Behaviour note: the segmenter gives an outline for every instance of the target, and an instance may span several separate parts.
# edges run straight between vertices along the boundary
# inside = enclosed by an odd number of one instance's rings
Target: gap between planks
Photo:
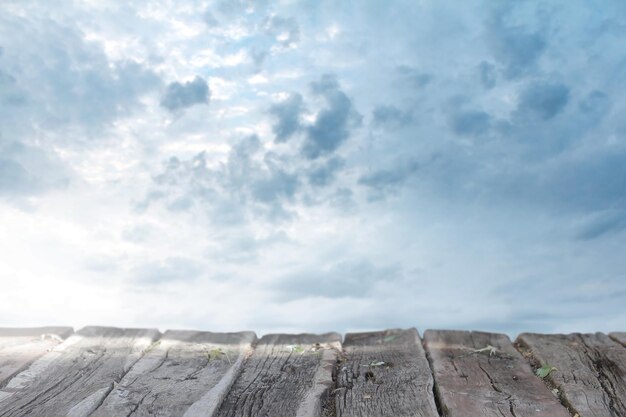
[[[528,363],[514,347],[508,337],[503,334],[469,331],[445,331],[427,330],[424,335],[424,341],[434,376],[436,387],[435,392],[439,400],[440,412],[445,416],[455,417],[468,416],[509,417],[569,417],[568,412],[543,383],[540,379],[536,377]]]
[[[555,368],[544,379],[548,385],[558,390],[561,401],[573,413],[585,417],[626,417],[626,350],[621,337],[623,333],[614,333],[607,335],[603,333],[587,334],[576,333],[568,334],[535,334],[528,333],[519,335],[516,342],[536,368],[543,365]]]

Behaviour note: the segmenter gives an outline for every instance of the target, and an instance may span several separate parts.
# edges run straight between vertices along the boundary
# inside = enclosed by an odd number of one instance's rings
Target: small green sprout
[[[291,351],[294,353],[298,353],[300,354],[304,353],[305,349],[301,346],[300,345],[296,345],[291,347]]]
[[[545,365],[540,368],[538,368],[535,372],[538,377],[543,378],[547,377],[552,371],[556,371],[558,369],[549,365]]]
[[[230,365],[232,363],[228,355],[225,351],[220,348],[213,348],[213,349],[209,351],[205,351],[208,360],[214,360],[221,357],[221,356],[225,356]]]

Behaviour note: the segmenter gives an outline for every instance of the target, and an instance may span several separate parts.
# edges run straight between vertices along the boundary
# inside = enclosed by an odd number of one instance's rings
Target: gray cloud
[[[421,88],[425,86],[432,80],[433,76],[431,74],[418,70],[420,69],[415,68],[405,65],[400,66],[396,67],[396,72],[400,75],[401,79],[405,85],[411,88]]]
[[[303,125],[300,120],[304,107],[302,95],[295,93],[290,94],[288,98],[272,105],[269,111],[278,121],[273,126],[276,142],[285,142],[296,133],[302,130],[306,132],[305,139],[302,149],[302,154],[309,159],[314,159],[334,152],[350,135],[350,129],[360,125],[362,118],[355,110],[351,100],[344,92],[340,90],[339,84],[333,75],[326,74],[321,77],[319,81],[312,82],[310,86],[313,94],[323,98],[326,103],[326,107],[321,109],[311,125]]]
[[[36,180],[31,177],[21,164],[14,160],[4,157],[0,157],[0,193],[20,193],[26,191],[35,191],[39,188]]]
[[[219,22],[209,8],[204,13],[202,17],[203,17],[203,21],[210,27],[215,27],[219,25]]]
[[[395,128],[404,126],[411,123],[413,120],[413,115],[409,112],[401,110],[395,106],[381,105],[373,109],[372,116],[372,121],[375,126],[383,126],[389,128]]]
[[[297,44],[300,39],[300,28],[295,18],[286,18],[274,15],[267,18],[264,23],[264,30],[269,34],[275,37],[277,41],[279,41],[282,46],[287,47]]]
[[[11,200],[17,199],[42,192],[50,189],[66,187],[70,181],[70,173],[60,162],[43,151],[17,142],[8,143],[3,145],[0,141],[0,197]]]
[[[491,116],[487,113],[483,111],[471,110],[455,110],[450,117],[450,126],[454,132],[459,135],[480,135],[485,133],[489,130],[491,123]]]
[[[218,0],[215,6],[217,11],[222,14],[229,17],[234,16],[239,16],[243,14],[247,11],[256,11],[264,9],[266,6],[267,1],[265,0]]]
[[[623,192],[626,188],[626,150],[622,147],[617,149],[610,148],[576,157],[569,158],[554,167],[547,168],[547,178],[539,184],[544,186],[542,198],[568,208],[584,212],[626,209],[626,199]]]
[[[285,206],[293,200],[301,185],[298,175],[289,165],[287,158],[271,152],[264,152],[258,135],[250,135],[240,140],[233,146],[225,163],[212,167],[207,166],[207,155],[203,152],[199,153],[189,161],[182,161],[177,158],[172,158],[167,162],[163,172],[153,178],[155,187],[137,207],[146,210],[153,202],[162,201],[171,211],[186,211],[196,208],[203,209],[211,220],[224,226],[241,224],[251,219],[264,219],[270,221],[280,221],[290,218],[291,213]]]
[[[561,83],[539,82],[535,82],[528,85],[521,93],[518,102],[517,112],[523,115],[528,115],[546,120],[553,118],[563,110],[569,101],[570,91],[568,87]]]
[[[369,188],[370,192],[370,200],[377,200],[383,198],[388,194],[397,191],[419,168],[417,161],[408,161],[406,162],[397,162],[393,168],[389,169],[382,169],[362,175],[358,180],[358,184]]]
[[[296,174],[286,172],[286,171],[280,168],[270,165],[268,175],[255,181],[252,186],[252,195],[257,201],[265,203],[273,203],[283,198],[292,200],[299,187],[299,180]]]
[[[193,81],[188,81],[183,84],[179,82],[173,82],[168,85],[164,94],[161,100],[161,106],[162,106],[172,112],[179,111],[197,104],[204,104],[208,103],[210,95],[209,87],[206,81],[200,76],[196,76]]]
[[[0,16],[0,38],[6,42],[0,55],[0,147],[3,151],[0,181],[0,193],[13,198],[37,194],[48,190],[66,187],[75,173],[58,156],[58,152],[87,147],[90,140],[101,139],[117,119],[130,117],[142,107],[141,98],[157,90],[160,85],[160,78],[143,64],[129,59],[110,60],[100,45],[86,40],[83,33],[72,24],[50,17],[42,18],[29,14],[21,16],[2,12]]]
[[[499,204],[502,200],[521,205],[545,214],[571,218],[570,223],[563,227],[570,229],[569,234],[580,240],[589,240],[622,230],[623,225],[622,214],[626,208],[623,191],[626,187],[626,150],[622,145],[601,146],[581,152],[576,148],[563,147],[556,153],[541,147],[544,143],[532,144],[531,154],[525,154],[528,143],[507,142],[508,148],[517,149],[518,153],[509,152],[499,161],[493,156],[480,158],[476,162],[462,157],[455,160],[449,156],[435,164],[429,164],[425,174],[420,178],[434,181],[436,187],[446,187],[451,196],[456,195],[460,202],[468,199],[479,200],[483,204]],[[555,140],[548,133],[542,141]],[[483,167],[486,160],[491,161],[487,171]],[[468,189],[464,184],[472,184]]]
[[[277,118],[277,122],[273,127],[273,131],[276,135],[275,142],[284,142],[294,134],[299,131],[301,127],[300,120],[300,116],[303,110],[303,100],[301,95],[297,93],[291,93],[287,99],[272,105],[270,109],[270,113]]]
[[[528,74],[535,66],[537,62],[546,49],[547,45],[546,39],[544,35],[523,25],[514,25],[509,23],[512,8],[506,6],[502,6],[497,9],[487,23],[487,41],[492,51],[494,56],[503,67],[503,73],[508,78],[515,78]]]
[[[313,124],[307,127],[306,139],[302,149],[303,155],[310,159],[314,159],[333,152],[350,136],[350,128],[361,124],[361,117],[354,108],[351,100],[344,92],[339,89],[339,84],[334,76],[326,74],[321,77],[319,81],[311,83],[311,90],[316,95],[322,96],[326,101],[327,107],[322,109],[317,115]]]
[[[583,114],[591,116],[596,121],[607,115],[611,107],[610,99],[604,92],[596,90],[592,91],[581,101],[579,106],[580,110]]]
[[[257,71],[260,71],[261,68],[268,57],[269,55],[269,51],[265,49],[257,47],[252,47],[249,53],[251,57]]]
[[[34,125],[48,129],[79,128],[89,132],[100,128],[118,117],[127,117],[141,106],[140,97],[156,89],[161,83],[155,73],[141,64],[131,60],[110,61],[100,46],[84,40],[81,33],[74,28],[65,26],[51,19],[21,18],[5,14],[0,19],[0,37],[6,40],[8,45],[0,57],[0,83],[3,87],[0,91],[0,116],[4,133],[17,140],[31,132]]]
[[[0,98],[0,102],[3,107],[18,106],[26,104],[26,97],[17,84],[17,80],[12,75],[0,70],[0,85],[1,89]]]
[[[491,89],[495,87],[497,78],[496,73],[495,67],[490,63],[483,61],[479,66],[479,72],[480,80],[484,88]]]
[[[334,157],[312,169],[308,174],[309,183],[317,187],[326,186],[332,183],[336,177],[337,173],[345,166],[345,160],[339,157]]]

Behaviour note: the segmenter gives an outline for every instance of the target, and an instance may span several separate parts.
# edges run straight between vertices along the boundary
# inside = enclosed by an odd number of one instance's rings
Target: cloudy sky
[[[340,331],[395,327],[481,329],[514,334],[521,331],[601,331],[626,329],[626,31],[626,4],[622,1],[342,1],[58,1],[3,0],[0,4],[0,325],[88,324],[259,331]]]

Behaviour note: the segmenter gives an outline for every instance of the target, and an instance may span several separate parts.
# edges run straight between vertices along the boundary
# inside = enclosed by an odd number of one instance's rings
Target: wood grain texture
[[[59,344],[73,332],[72,328],[68,327],[43,327],[39,328],[0,328],[0,388],[4,387],[12,377],[25,369],[33,362],[51,349]]]
[[[394,329],[379,332],[357,333],[350,333],[346,335],[343,346],[344,354],[337,373],[337,387],[334,392],[335,397],[336,413],[337,417],[439,417],[434,399],[432,374],[416,329],[401,330]]]
[[[252,342],[257,338],[253,332],[229,333],[219,333],[188,331],[170,331],[165,332],[161,340],[134,365],[91,417],[130,416],[186,416],[212,416],[228,392],[235,378],[238,374],[246,358],[252,351]]]
[[[536,334],[521,334],[517,340],[521,347],[529,352],[529,356],[537,366],[547,365],[558,368],[545,378],[559,390],[562,402],[582,417],[626,417],[626,349],[603,333],[595,334],[546,335]]]
[[[626,332],[614,332],[609,334],[610,338],[621,344],[625,347],[626,347]]]
[[[264,336],[257,345],[221,406],[217,415],[224,417],[320,417],[323,405],[333,386],[332,371],[341,347],[341,336],[335,332],[322,335],[312,335],[306,334],[296,335],[274,334]]]
[[[452,331],[437,331],[427,330],[424,335],[425,347],[433,369],[436,391],[444,416],[525,417],[529,416],[542,417],[569,417],[568,411],[559,403],[555,397],[539,378],[535,376],[527,362],[513,346],[506,335],[480,332]],[[488,347],[496,348],[492,355]]]
[[[11,379],[0,392],[0,416],[5,417],[26,415],[35,417],[54,416],[81,417],[90,415],[102,402],[107,395],[143,353],[159,336],[159,332],[155,330],[88,327],[81,330],[31,364],[28,368]]]

